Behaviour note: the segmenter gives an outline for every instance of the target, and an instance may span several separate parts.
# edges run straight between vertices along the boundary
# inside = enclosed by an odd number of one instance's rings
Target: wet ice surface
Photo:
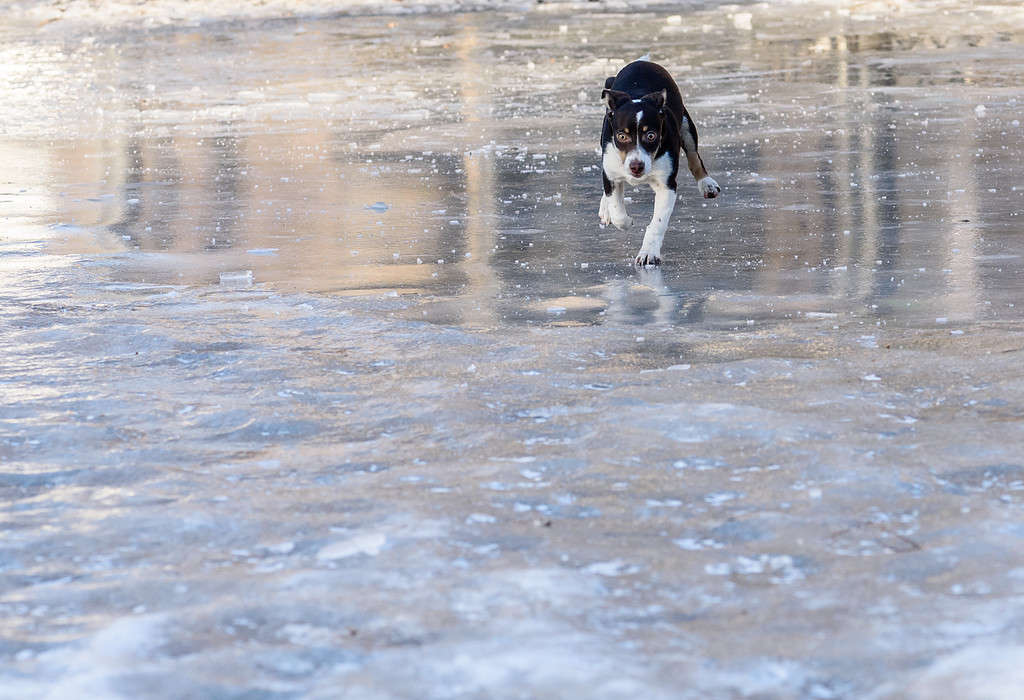
[[[1020,10],[1008,5],[974,11],[942,4],[817,10],[751,7],[631,16],[632,31],[657,43],[624,49],[621,17],[562,6],[528,13],[310,19],[110,31],[55,22],[35,32],[5,28],[0,250],[1,428],[0,697],[108,697],[624,697],[1016,697],[1024,653],[1022,318]],[[599,95],[604,76],[648,48],[676,74],[723,198],[708,203],[685,181],[658,271],[629,268],[652,204],[649,192],[631,192],[635,229],[625,233],[597,226]]]

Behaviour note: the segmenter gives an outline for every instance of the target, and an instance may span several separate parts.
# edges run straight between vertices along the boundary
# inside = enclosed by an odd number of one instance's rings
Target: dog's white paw
[[[635,266],[642,267],[650,265],[656,266],[661,264],[660,250],[656,251],[652,249],[642,248],[636,256],[634,260]]]
[[[709,176],[708,176],[698,181],[698,187],[704,198],[716,198],[721,192],[721,188],[715,180]]]
[[[606,195],[602,195],[599,210],[599,220],[602,225],[607,225],[611,223],[611,218],[609,214],[609,209],[608,198]]]
[[[617,229],[624,230],[632,226],[634,220],[629,215],[623,214],[617,218],[614,214],[611,217],[611,222]]]

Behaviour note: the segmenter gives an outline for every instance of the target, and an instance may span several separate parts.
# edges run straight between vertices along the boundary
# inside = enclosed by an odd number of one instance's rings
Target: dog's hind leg
[[[698,188],[704,198],[716,198],[722,189],[715,180],[709,176],[698,151],[698,138],[695,126],[688,115],[684,115],[681,132],[681,142],[689,170],[697,183]]]

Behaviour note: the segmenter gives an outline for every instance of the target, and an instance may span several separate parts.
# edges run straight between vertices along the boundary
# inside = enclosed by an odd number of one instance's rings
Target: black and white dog
[[[689,169],[705,199],[717,197],[722,188],[708,174],[699,155],[697,130],[683,104],[679,90],[670,74],[663,67],[642,58],[625,66],[616,76],[607,78],[601,97],[607,106],[601,138],[604,193],[601,200],[599,214],[602,224],[610,223],[621,229],[629,228],[633,221],[624,208],[624,185],[648,184],[655,192],[654,212],[651,223],[647,226],[640,250],[634,259],[637,265],[660,264],[662,242],[675,204],[680,148],[685,153]]]

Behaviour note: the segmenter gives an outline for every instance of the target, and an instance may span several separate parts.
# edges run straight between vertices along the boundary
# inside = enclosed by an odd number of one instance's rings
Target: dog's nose
[[[638,177],[643,174],[644,170],[644,163],[641,161],[631,161],[629,164],[629,169],[631,173],[634,177]]]

